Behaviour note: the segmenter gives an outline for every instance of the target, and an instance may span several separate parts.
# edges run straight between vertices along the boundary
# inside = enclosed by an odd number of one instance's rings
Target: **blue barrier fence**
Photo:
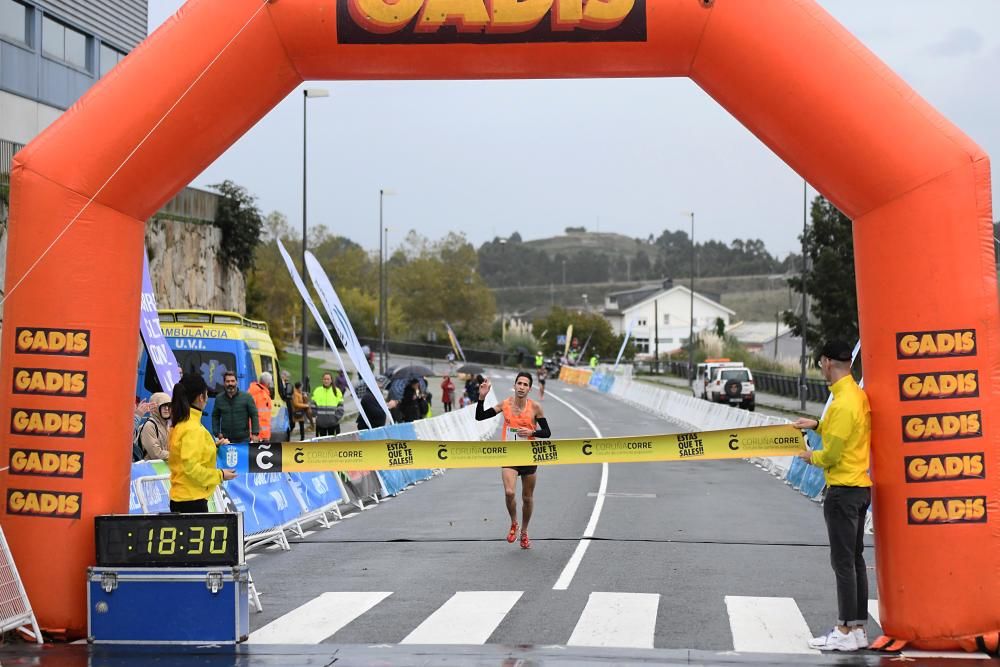
[[[248,475],[242,475],[225,482],[225,490],[233,502],[235,510],[244,513],[244,534],[250,535],[267,531],[283,526],[295,520],[302,512],[293,492],[286,473],[256,473]]]
[[[359,471],[348,473],[346,480],[331,472],[303,473],[259,473],[239,476],[222,484],[234,510],[244,513],[244,534],[248,536],[283,528],[312,513],[319,512],[339,502],[349,502],[357,499],[344,496],[343,490],[349,487],[360,498],[368,497],[372,492],[384,497],[397,495],[411,485],[429,478],[433,475],[433,470],[412,470]],[[167,474],[168,470],[163,462],[142,461],[132,464],[131,475],[129,513],[142,513],[144,499],[146,511],[153,513],[169,512],[169,480],[146,480],[139,490],[137,480]],[[363,440],[386,439],[417,440],[414,424],[396,424],[388,427],[358,433],[356,437]],[[214,502],[210,499],[210,510],[215,510]]]
[[[319,473],[297,473],[289,474],[289,481],[291,485],[299,494],[307,511],[312,512],[318,511],[340,501],[346,500],[341,492],[340,487],[332,473],[326,472]]]

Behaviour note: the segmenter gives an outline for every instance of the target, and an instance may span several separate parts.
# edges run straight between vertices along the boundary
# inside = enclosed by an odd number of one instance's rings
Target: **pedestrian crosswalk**
[[[490,642],[505,619],[512,614],[524,595],[524,591],[457,591],[422,620],[408,614],[402,644],[451,645],[482,645]],[[650,593],[592,592],[564,643],[570,646],[621,648],[655,648],[664,646],[657,643],[657,623],[671,620],[660,618],[661,594]],[[721,602],[728,616],[732,650],[740,652],[814,655],[820,652],[808,648],[807,641],[811,636],[824,632],[826,628],[810,628],[795,599],[787,597],[725,596]],[[393,592],[325,592],[251,633],[249,642],[260,644],[312,644],[337,640],[337,633],[375,608],[394,604]],[[878,603],[873,599],[869,604],[874,624],[878,622]],[[504,636],[492,641],[510,643],[512,638]],[[964,654],[965,657],[989,657],[984,655]]]
[[[649,648],[654,648],[654,635],[660,594],[640,594],[595,592],[590,594],[587,604],[567,644],[571,646]]]

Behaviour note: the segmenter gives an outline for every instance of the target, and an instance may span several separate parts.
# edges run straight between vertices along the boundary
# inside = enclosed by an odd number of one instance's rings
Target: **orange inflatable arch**
[[[882,623],[887,634],[929,648],[956,646],[1000,629],[1000,519],[997,444],[1000,350],[988,157],[811,0],[191,0],[14,160],[6,282],[8,289],[25,279],[6,301],[0,378],[16,391],[0,393],[2,461],[27,448],[81,454],[82,469],[67,466],[47,475],[2,474],[4,527],[42,625],[82,633],[85,627],[84,567],[93,561],[93,515],[127,511],[134,365],[145,220],[304,80],[616,77],[688,76],[853,220],[863,359],[873,412],[878,581]],[[20,368],[86,371],[85,395],[23,393],[12,383]]]

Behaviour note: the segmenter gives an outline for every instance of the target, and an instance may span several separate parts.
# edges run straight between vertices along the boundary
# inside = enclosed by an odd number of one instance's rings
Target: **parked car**
[[[718,359],[707,359],[705,362],[697,364],[695,377],[692,383],[692,388],[693,396],[697,398],[708,399],[707,388],[717,368],[728,367],[739,368],[743,367],[742,362],[733,362],[727,358],[720,358]]]
[[[738,405],[742,408],[752,411],[755,409],[755,387],[752,372],[746,367],[723,366],[716,369],[711,381],[708,385],[707,392],[708,400],[719,403],[727,403],[731,405]]]

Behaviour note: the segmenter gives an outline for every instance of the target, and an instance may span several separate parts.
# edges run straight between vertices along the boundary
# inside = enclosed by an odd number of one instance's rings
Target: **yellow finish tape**
[[[246,473],[271,472],[320,472],[324,471],[496,467],[567,464],[614,463],[709,460],[786,456],[805,450],[802,432],[789,425],[780,425],[705,432],[586,439],[494,441],[359,440],[310,443],[275,443],[226,445],[219,448],[218,466]]]

